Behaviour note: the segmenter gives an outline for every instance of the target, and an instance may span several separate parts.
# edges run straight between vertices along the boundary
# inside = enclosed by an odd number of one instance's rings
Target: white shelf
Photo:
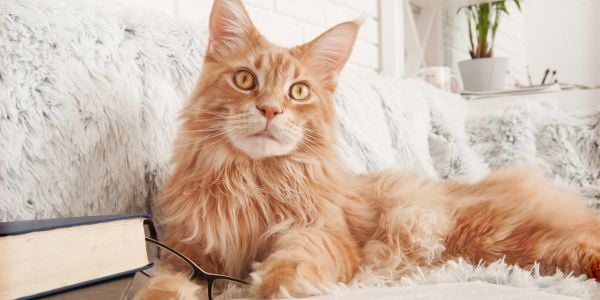
[[[419,7],[426,8],[442,8],[440,9],[448,8],[452,8],[470,5],[472,4],[476,4],[490,2],[494,0],[410,0],[411,3]]]
[[[507,107],[523,101],[537,103],[544,102],[549,103],[559,110],[566,112],[575,112],[579,111],[596,112],[600,112],[600,89],[587,89],[585,90],[577,89],[554,92],[550,92],[534,94],[507,96],[491,98],[470,99],[466,101],[467,107],[471,112],[492,112],[501,111]]]

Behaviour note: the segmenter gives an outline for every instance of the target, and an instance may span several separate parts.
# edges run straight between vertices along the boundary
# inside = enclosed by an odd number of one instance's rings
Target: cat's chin
[[[253,159],[258,160],[270,157],[281,156],[289,154],[295,149],[296,145],[295,143],[283,143],[271,135],[259,133],[241,138],[237,138],[231,141],[234,147],[241,151]]]

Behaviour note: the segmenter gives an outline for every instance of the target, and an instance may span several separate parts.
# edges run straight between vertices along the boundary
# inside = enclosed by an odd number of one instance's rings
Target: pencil
[[[551,77],[549,81],[551,83],[552,83],[556,80],[556,76],[557,72],[558,71],[554,70],[553,69]]]
[[[546,69],[545,73],[542,80],[541,85],[544,85],[548,75],[549,75],[550,70],[548,69]]]

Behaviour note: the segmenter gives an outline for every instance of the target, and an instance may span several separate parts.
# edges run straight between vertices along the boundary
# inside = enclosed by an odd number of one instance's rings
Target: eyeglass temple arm
[[[143,225],[147,225],[149,229],[149,231],[151,238],[156,239],[157,239],[157,232],[153,222],[152,219],[146,218],[148,219],[144,219],[143,224]]]
[[[153,238],[145,237],[145,240],[152,243],[164,248],[168,250],[173,254],[174,254],[185,261],[189,264],[194,267],[194,276],[203,278],[209,280],[213,281],[217,279],[222,279],[229,280],[237,282],[244,284],[250,284],[243,280],[228,276],[224,275],[210,273],[205,271],[200,267],[188,258],[183,255],[174,249],[164,244]]]
[[[212,274],[208,276],[214,276],[213,279],[222,279],[226,280],[233,281],[244,284],[249,285],[250,283],[246,281],[233,277],[228,276],[226,275]]]
[[[165,248],[175,254],[179,257],[187,262],[195,268],[194,272],[194,276],[204,276],[205,278],[214,280],[217,279],[222,279],[229,280],[237,282],[244,284],[250,284],[243,280],[236,278],[224,275],[208,273],[198,266],[192,261],[177,251],[170,247],[162,243],[157,240],[157,232],[152,219],[145,219],[143,224],[148,226],[151,238],[146,237],[145,239],[150,242],[158,245]]]

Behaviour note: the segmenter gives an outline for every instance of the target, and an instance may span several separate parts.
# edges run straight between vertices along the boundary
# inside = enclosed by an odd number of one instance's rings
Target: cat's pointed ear
[[[243,51],[247,45],[251,43],[250,39],[258,34],[245,8],[240,0],[214,0],[209,23],[209,39],[208,52],[215,58],[219,60],[224,59],[229,55],[237,51]]]
[[[359,30],[362,23],[363,23],[363,18],[339,24],[325,32],[311,42],[301,46],[304,52],[302,57],[302,61],[317,74],[322,77],[321,79],[326,83],[335,85],[339,74],[349,58]]]

